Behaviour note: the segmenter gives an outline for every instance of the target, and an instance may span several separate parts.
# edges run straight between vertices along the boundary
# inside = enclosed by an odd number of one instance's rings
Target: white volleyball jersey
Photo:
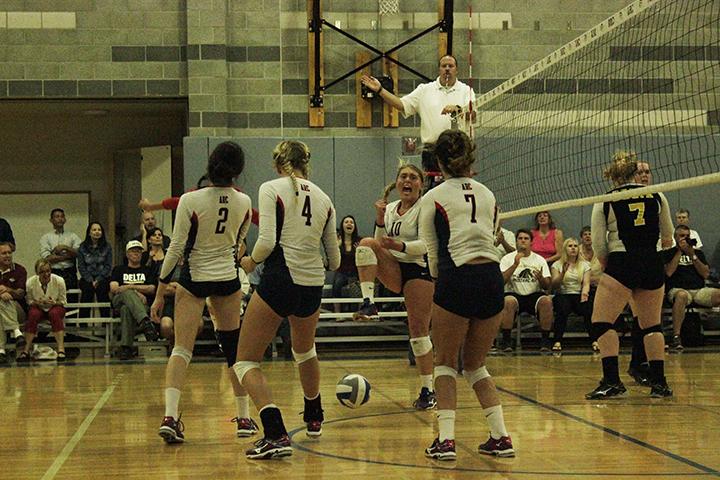
[[[181,195],[177,210],[172,239],[161,270],[160,279],[163,283],[169,282],[174,268],[181,256],[185,255],[186,260],[185,268],[189,270],[191,280],[195,282],[226,281],[237,278],[236,261],[236,251],[248,232],[251,221],[251,198],[231,187],[219,187],[211,186]]]
[[[253,260],[258,263],[266,261],[266,269],[287,266],[294,284],[305,286],[322,286],[325,280],[325,269],[320,249],[321,244],[328,259],[328,270],[336,270],[340,263],[340,252],[337,246],[335,209],[329,197],[316,185],[306,179],[297,179],[298,187],[297,194],[290,177],[281,177],[262,184],[259,190],[259,236],[252,253]]]
[[[497,250],[494,244],[497,225],[497,209],[494,195],[486,186],[470,178],[449,178],[426,194],[421,201],[420,226],[420,236],[427,246],[429,268],[432,276],[437,278],[438,268],[458,267],[475,258],[482,257],[499,262]]]
[[[387,204],[384,219],[385,224],[384,228],[376,226],[375,237],[378,238],[385,235],[405,244],[405,252],[393,250],[389,250],[392,255],[400,262],[405,263],[415,263],[423,267],[426,266],[425,256],[426,250],[424,243],[419,239],[418,220],[420,209],[420,202],[419,200],[408,210],[402,214],[398,213],[402,202],[399,200]]]

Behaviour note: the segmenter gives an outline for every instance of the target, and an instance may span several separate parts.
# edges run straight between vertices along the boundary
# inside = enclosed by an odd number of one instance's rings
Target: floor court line
[[[627,441],[684,464],[697,469],[705,473],[720,477],[720,471],[691,460],[682,456],[668,451],[628,435],[582,418],[553,406],[534,399],[525,395],[497,386],[497,390],[539,407],[599,430],[616,437]]]
[[[55,459],[53,463],[40,480],[50,480],[54,479],[58,472],[60,470],[84,435],[100,411],[105,405],[123,376],[121,373],[115,377],[112,382],[98,400],[93,408],[87,415],[74,434],[68,441],[61,452]]]
[[[516,392],[497,386],[498,390],[532,405],[551,411],[583,424],[625,440],[699,470],[701,472],[656,472],[652,473],[636,472],[567,472],[505,469],[498,468],[447,467],[448,465],[428,460],[428,465],[402,463],[354,457],[318,451],[306,445],[317,445],[317,442],[299,442],[293,441],[294,448],[315,455],[328,458],[379,465],[393,466],[408,468],[484,473],[495,473],[515,475],[584,476],[621,477],[619,476],[654,477],[662,476],[671,477],[691,477],[711,475],[720,477],[720,472],[716,470],[622,433],[594,423],[559,409]],[[325,421],[323,425],[328,425],[362,419],[407,414],[417,414],[415,410],[406,409],[402,411],[377,413]],[[292,439],[298,432],[304,432],[305,428],[301,427],[288,432]],[[462,407],[457,410],[472,409],[479,407]],[[386,395],[374,390],[379,395],[387,399]],[[474,452],[474,449],[463,448],[463,450]],[[399,405],[396,401],[389,400],[395,405]]]

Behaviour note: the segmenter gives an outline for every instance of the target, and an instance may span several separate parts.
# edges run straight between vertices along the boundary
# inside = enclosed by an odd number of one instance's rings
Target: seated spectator
[[[13,262],[13,244],[8,241],[0,241],[0,364],[7,363],[8,359],[5,349],[8,330],[15,339],[16,351],[21,351],[25,345],[25,339],[20,330],[19,324],[24,321],[24,312],[20,302],[24,302],[27,273],[23,266]]]
[[[51,264],[53,273],[63,278],[67,289],[78,289],[78,284],[76,262],[76,258],[81,241],[79,237],[74,233],[65,231],[64,226],[66,222],[66,218],[64,209],[56,208],[51,211],[50,220],[53,226],[53,231],[42,236],[40,240],[40,256]]]
[[[562,351],[562,341],[565,331],[569,314],[574,313],[583,317],[587,326],[591,321],[589,309],[590,271],[590,264],[579,255],[579,246],[576,238],[569,238],[564,241],[560,259],[552,264],[552,288],[557,291],[553,298],[553,306],[555,313],[553,351]]]
[[[681,224],[676,227],[674,235],[676,246],[663,252],[665,266],[667,298],[672,304],[673,335],[672,348],[679,350],[683,349],[681,335],[682,324],[685,318],[686,307],[692,303],[705,307],[715,307],[720,305],[720,289],[705,287],[705,281],[709,275],[709,267],[704,254],[702,250],[696,249],[688,227]]]
[[[142,263],[151,270],[156,277],[158,277],[165,257],[164,236],[162,229],[158,228],[154,228],[146,239],[143,244],[145,251],[143,255]]]
[[[35,265],[36,275],[27,280],[26,292],[28,307],[28,314],[25,329],[26,343],[24,349],[17,357],[17,362],[29,361],[32,344],[38,330],[38,323],[43,320],[49,320],[54,335],[57,343],[57,361],[64,361],[66,357],[64,346],[64,320],[66,311],[67,295],[64,279],[58,275],[52,273],[51,264],[45,259],[39,259]]]
[[[91,222],[86,229],[86,235],[78,250],[78,269],[80,274],[79,287],[81,291],[81,303],[93,303],[96,298],[98,302],[109,302],[109,284],[112,267],[112,248],[106,239],[103,226],[98,222]],[[81,317],[89,317],[90,310],[86,308],[81,310]],[[101,316],[108,317],[110,313],[108,309],[102,309]]]
[[[344,287],[350,283],[359,281],[359,276],[355,260],[355,251],[361,239],[358,232],[356,221],[352,215],[346,215],[341,222],[341,227],[338,232],[338,243],[341,255],[341,263],[339,268],[335,272],[333,279],[332,297],[336,298],[343,297],[342,291]],[[336,313],[341,311],[342,304],[335,304],[335,311]]]
[[[676,213],[676,225],[683,225],[689,228],[690,235],[690,239],[695,241],[694,248],[699,249],[703,249],[703,244],[697,231],[690,229],[690,214],[689,210],[681,208]],[[672,245],[675,246],[675,244]]]
[[[142,213],[140,229],[140,234],[133,239],[139,241],[147,248],[147,239],[157,227],[156,219],[152,211],[143,211]],[[170,237],[162,234],[163,247],[166,251],[170,244]]]
[[[516,243],[517,251],[506,255],[501,259],[500,268],[506,285],[505,302],[501,324],[502,335],[501,349],[505,351],[512,351],[511,332],[517,313],[526,313],[536,316],[539,320],[542,335],[541,346],[541,351],[549,351],[550,347],[549,335],[553,320],[553,307],[551,297],[545,294],[544,290],[548,289],[551,284],[551,274],[546,260],[530,250],[531,238],[531,232],[525,229],[519,229],[516,234]]]
[[[516,249],[515,235],[509,230],[503,228],[498,224],[495,236],[495,246],[498,252],[499,259],[508,254],[514,252]]]
[[[149,268],[141,264],[143,248],[142,243],[136,240],[130,240],[126,246],[127,265],[119,265],[114,268],[111,275],[110,290],[112,306],[120,311],[121,323],[121,341],[120,360],[127,360],[133,357],[133,343],[136,332],[136,327],[140,328],[148,340],[155,341],[158,337],[154,325],[149,316],[149,310],[156,288],[157,280]]]
[[[540,211],[535,216],[535,228],[531,230],[532,236],[531,250],[545,259],[549,265],[560,258],[564,238],[562,230],[558,229],[548,211]]]
[[[581,258],[590,264],[590,284],[589,297],[587,306],[589,318],[592,316],[593,305],[595,294],[599,280],[603,273],[603,268],[598,259],[592,247],[591,226],[583,226],[580,232],[580,254]],[[599,346],[596,339],[592,336],[591,322],[586,319],[585,326],[592,343],[592,350],[599,353]]]
[[[8,242],[11,244],[13,253],[16,249],[16,244],[12,229],[9,223],[4,218],[0,218],[0,242]]]

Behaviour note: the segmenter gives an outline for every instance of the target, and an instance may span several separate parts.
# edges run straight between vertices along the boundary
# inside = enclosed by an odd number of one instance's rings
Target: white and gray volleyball
[[[343,405],[350,408],[357,408],[364,404],[369,400],[371,387],[367,379],[361,375],[357,374],[348,374],[341,378],[336,385],[336,396],[339,402]]]

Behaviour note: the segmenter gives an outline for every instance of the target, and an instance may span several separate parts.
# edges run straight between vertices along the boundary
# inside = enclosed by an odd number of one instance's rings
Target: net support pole
[[[469,77],[468,82],[472,93],[473,87],[473,60],[472,56],[473,50],[473,27],[472,4],[472,0],[469,1],[468,8],[468,75]],[[473,119],[474,111],[474,100],[471,94],[467,114],[465,121],[468,126],[468,135],[470,139],[474,139],[474,123]]]

